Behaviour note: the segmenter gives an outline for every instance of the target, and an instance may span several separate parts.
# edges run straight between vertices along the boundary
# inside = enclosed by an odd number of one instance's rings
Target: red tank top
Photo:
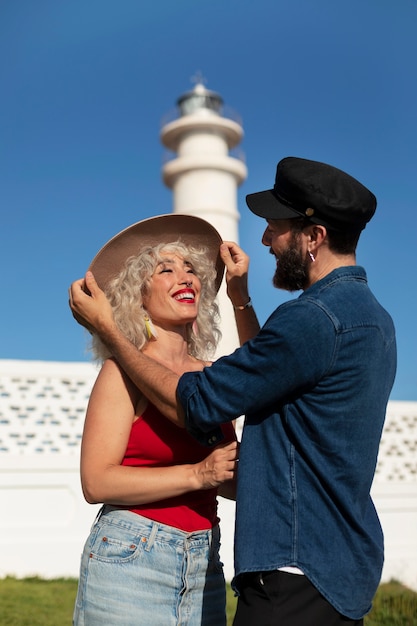
[[[178,427],[163,416],[153,405],[149,403],[142,416],[133,423],[122,465],[140,467],[159,467],[182,464],[196,463],[204,459],[210,452],[210,448],[201,445],[184,429]],[[212,489],[191,492],[153,503],[126,507],[131,511],[153,520],[190,532],[212,528],[219,520],[217,516],[217,489]],[[226,441],[232,441],[236,439],[232,424],[224,424],[222,428]]]

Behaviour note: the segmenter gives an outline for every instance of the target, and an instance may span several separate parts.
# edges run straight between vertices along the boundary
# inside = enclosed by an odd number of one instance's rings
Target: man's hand
[[[249,301],[248,288],[248,279],[249,257],[244,252],[236,243],[225,241],[220,245],[220,255],[226,267],[226,271],[227,293],[234,306],[240,306],[245,304]]]
[[[220,245],[220,255],[226,266],[226,271],[227,293],[235,310],[235,315],[239,339],[241,345],[256,336],[260,328],[256,314],[252,306],[249,306],[250,300],[248,289],[248,279],[249,257],[235,242],[225,242]]]
[[[86,327],[89,332],[104,336],[108,330],[114,327],[115,323],[111,306],[104,293],[98,286],[96,280],[91,272],[87,272],[85,278],[74,281],[70,287],[69,292],[69,304],[74,317],[78,323]]]
[[[180,427],[184,427],[184,418],[181,408],[177,407],[176,392],[179,376],[167,368],[141,352],[123,334],[114,321],[112,308],[105,294],[98,286],[91,272],[87,272],[85,278],[75,281],[71,286],[69,292],[70,307],[76,320],[92,332],[97,334],[132,381],[137,387],[163,414]]]

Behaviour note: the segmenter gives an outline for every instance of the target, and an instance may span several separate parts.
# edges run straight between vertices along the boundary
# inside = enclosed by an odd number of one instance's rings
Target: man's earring
[[[309,253],[310,258],[312,262],[315,262],[315,258],[311,251],[307,252]]]

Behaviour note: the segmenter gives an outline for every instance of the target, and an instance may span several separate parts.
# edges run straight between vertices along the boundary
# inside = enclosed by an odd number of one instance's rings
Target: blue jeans
[[[211,530],[188,533],[148,519],[131,512],[105,505],[93,526],[82,555],[79,584],[73,619],[74,626],[225,626],[225,583],[222,565],[219,558],[220,532],[218,526]]]

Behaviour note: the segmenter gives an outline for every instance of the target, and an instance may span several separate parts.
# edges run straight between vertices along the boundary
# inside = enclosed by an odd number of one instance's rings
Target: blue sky
[[[227,104],[242,116],[245,135],[242,145],[250,175],[239,189],[240,243],[251,257],[250,290],[261,322],[289,295],[272,288],[273,259],[259,242],[265,224],[246,209],[245,194],[272,186],[277,161],[289,155],[325,161],[345,170],[366,184],[378,197],[377,214],[363,234],[358,249],[358,263],[365,266],[373,292],[393,316],[398,334],[399,365],[392,400],[417,400],[417,310],[416,277],[417,120],[416,39],[417,3],[412,0],[212,0],[207,2],[196,0],[2,0],[0,7],[0,223],[1,296],[0,358],[69,361],[88,360],[84,331],[74,323],[67,305],[68,284],[82,275],[98,248],[115,233],[139,219],[172,211],[172,192],[164,187],[160,176],[164,150],[159,140],[160,120],[174,107],[178,96],[192,88],[191,78],[199,69],[207,79],[207,87],[220,93]]]

